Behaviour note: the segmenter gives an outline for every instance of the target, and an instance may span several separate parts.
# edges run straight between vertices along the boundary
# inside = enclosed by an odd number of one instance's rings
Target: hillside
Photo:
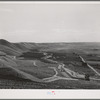
[[[0,51],[2,51],[9,55],[17,56],[22,54],[22,53],[31,49],[34,47],[34,43],[33,45],[29,43],[12,43],[7,41],[3,39],[0,39]]]
[[[4,49],[4,52],[10,55],[18,55],[23,52],[28,51],[34,49],[32,50],[37,49],[41,50],[39,51],[55,52],[65,53],[69,52],[67,53],[72,52],[70,53],[75,52],[80,53],[91,54],[89,53],[99,54],[100,52],[100,43],[87,43],[89,42],[85,43],[87,42],[83,43],[84,42],[80,43],[76,42],[78,43],[30,43],[26,42],[14,43],[9,42],[3,39],[0,39],[0,51],[3,51]]]
[[[22,87],[23,88],[36,88],[34,89],[43,88],[52,88],[57,89],[55,88],[62,89],[69,88],[73,88],[77,89],[78,88],[83,89],[87,88],[92,89],[90,88],[96,89],[100,88],[100,63],[99,64],[100,58],[100,43],[30,43],[26,42],[14,43],[9,42],[1,38],[0,43],[0,81],[3,82],[1,87],[0,88],[21,88],[21,84],[24,83],[24,87]],[[14,83],[14,82],[18,83],[18,86]],[[9,82],[7,84],[7,86],[5,82]],[[65,86],[66,83],[69,86]],[[13,86],[10,85],[13,84]],[[34,86],[31,85],[33,84]],[[26,87],[25,86],[26,83]]]

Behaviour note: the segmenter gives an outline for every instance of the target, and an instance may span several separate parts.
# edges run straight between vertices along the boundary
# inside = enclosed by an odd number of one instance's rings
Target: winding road
[[[50,82],[62,79],[65,80],[79,80],[77,79],[76,79],[64,77],[57,76],[58,74],[58,72],[55,67],[48,67],[54,69],[55,73],[56,74],[51,77],[47,78],[44,78],[43,81],[46,82]]]
[[[50,82],[58,80],[75,80],[76,81],[80,79],[85,79],[85,75],[80,74],[73,71],[67,68],[65,68],[65,64],[57,62],[58,61],[54,61],[50,59],[50,62],[54,62],[52,63],[56,62],[54,63],[59,65],[56,67],[47,67],[54,70],[55,72],[55,73],[52,77],[44,78],[41,80],[44,82]],[[87,65],[88,67],[93,70],[96,74],[100,76],[100,75],[93,67],[88,64]],[[86,63],[86,61],[80,56],[79,56],[82,61],[82,62]],[[44,57],[45,60],[49,60],[49,57],[52,57],[50,56],[46,57]],[[33,65],[37,67],[39,66],[37,66],[35,61],[33,61]],[[89,79],[94,80],[99,80],[100,82],[100,79],[92,78]],[[60,74],[59,73],[63,75],[61,76],[57,75]]]
[[[33,65],[36,67],[39,67],[36,65],[36,61],[33,61]]]
[[[84,57],[79,56],[82,61],[82,62],[86,63],[88,67],[92,70],[99,76],[100,76],[100,73],[98,72],[91,66],[87,63],[86,62],[83,58]]]
[[[59,64],[57,68],[55,67],[47,67],[52,69],[56,72],[55,73],[52,77],[44,78],[43,81],[46,82],[51,82],[57,80],[63,79],[64,80],[78,80],[79,77],[79,79],[82,78],[84,79],[84,74],[83,76],[79,75],[81,76],[76,75],[78,74],[76,73],[75,72],[68,69],[64,67],[65,65],[65,64],[57,62],[58,61],[49,60],[52,61],[54,64],[54,61],[56,65],[58,63]],[[58,69],[63,76],[63,77],[57,75],[59,74],[57,70]],[[46,60],[50,59],[48,58],[52,56],[50,56],[48,57],[44,57],[45,61]],[[63,73],[62,71],[63,69]],[[77,78],[77,76],[78,76],[78,77]]]

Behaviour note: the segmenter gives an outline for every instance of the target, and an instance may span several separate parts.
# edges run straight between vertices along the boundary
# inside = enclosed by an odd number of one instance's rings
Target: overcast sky
[[[75,3],[17,3],[0,3],[0,36],[1,40],[2,38],[12,42],[100,42],[100,3],[98,4],[89,4]]]

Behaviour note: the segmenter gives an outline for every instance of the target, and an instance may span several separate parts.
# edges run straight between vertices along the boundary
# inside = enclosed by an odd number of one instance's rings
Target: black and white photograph
[[[65,2],[67,3],[47,2],[41,2],[43,3],[35,2],[28,3],[20,2],[15,3],[13,2],[0,2],[0,89],[66,89],[64,90],[71,89],[100,89],[100,3],[71,3]]]

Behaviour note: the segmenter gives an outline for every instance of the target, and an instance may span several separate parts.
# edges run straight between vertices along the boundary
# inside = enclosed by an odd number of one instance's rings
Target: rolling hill
[[[26,43],[12,43],[7,41],[3,39],[0,39],[0,51],[2,51],[9,55],[17,56],[22,54],[22,53],[27,51],[33,48],[34,46],[34,44]]]
[[[100,66],[99,68],[100,62],[99,64],[100,58],[100,43],[37,43],[23,42],[15,43],[9,42],[3,39],[0,39],[0,80],[4,82],[11,80],[12,81],[23,82],[27,81],[28,82],[32,82],[32,84],[36,82],[38,84],[37,87],[35,83],[35,85],[37,88],[41,88],[43,87],[39,85],[40,83],[44,85],[42,86],[47,88],[47,86],[52,89],[51,84],[53,84],[55,88],[68,88],[68,87],[63,86],[65,82],[67,84],[72,82],[74,83],[69,85],[70,86],[69,88],[73,88],[73,86],[76,86],[75,88],[78,88],[78,85],[76,83],[80,84],[79,88],[85,88],[84,86],[86,86],[86,88],[93,88],[98,87],[100,88],[100,84],[99,86],[100,81],[98,81],[100,77],[97,76],[88,66],[82,65],[82,62],[78,55],[81,55],[85,60],[87,62],[97,71],[100,72]],[[84,75],[89,73],[89,74],[92,78],[96,78],[98,80],[94,81],[87,82],[83,79],[84,80],[77,80],[70,78],[73,80],[67,79],[65,79],[69,77],[66,77],[67,73],[64,77],[61,73],[58,67],[62,63],[64,64],[66,69],[71,70],[71,72],[74,72],[80,74],[84,76]],[[45,78],[50,79],[52,80],[51,81],[49,80],[50,83],[44,82]],[[55,73],[57,74],[58,72],[58,76],[56,76],[55,77]],[[60,79],[63,79],[62,83],[61,83]],[[53,78],[55,78],[54,81],[52,81]],[[90,86],[94,86],[95,87],[90,87]],[[47,85],[49,84],[50,86]]]

